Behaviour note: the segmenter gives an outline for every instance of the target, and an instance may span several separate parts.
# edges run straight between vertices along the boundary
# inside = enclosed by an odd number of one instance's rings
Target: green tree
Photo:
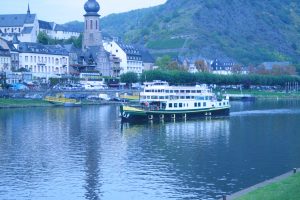
[[[40,32],[39,33],[37,37],[38,44],[39,43],[46,45],[50,44],[50,37],[46,34],[48,33],[46,33],[42,31]]]
[[[127,84],[135,83],[138,82],[138,75],[136,73],[132,72],[128,72],[123,74],[120,76],[121,83],[122,82],[123,82]]]
[[[167,55],[165,55],[165,56],[157,58],[156,62],[155,64],[162,69],[166,69],[168,66],[172,61],[171,57]]]

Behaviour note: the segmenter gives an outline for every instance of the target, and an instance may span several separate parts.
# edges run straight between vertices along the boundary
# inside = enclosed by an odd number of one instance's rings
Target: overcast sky
[[[83,8],[84,4],[87,0],[0,0],[0,14],[21,14],[26,13],[27,9],[27,4],[30,4],[31,13],[36,13],[39,19],[47,21],[53,21],[57,23],[63,23],[76,20],[83,21],[83,16],[84,12]],[[101,9],[100,14],[104,16],[114,13],[118,13],[136,9],[149,7],[165,3],[167,0],[97,0],[100,4]]]

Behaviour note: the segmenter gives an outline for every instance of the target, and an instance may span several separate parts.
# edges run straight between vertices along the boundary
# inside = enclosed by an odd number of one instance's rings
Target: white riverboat
[[[212,91],[212,90],[205,85],[187,86],[171,86],[165,81],[144,82],[144,90],[140,94],[140,102],[141,106],[137,107],[131,106],[121,106],[121,114],[123,122],[132,122],[152,120],[167,120],[180,118],[185,119],[195,118],[209,116],[224,116],[229,115],[230,105],[229,98],[217,99],[216,95]]]

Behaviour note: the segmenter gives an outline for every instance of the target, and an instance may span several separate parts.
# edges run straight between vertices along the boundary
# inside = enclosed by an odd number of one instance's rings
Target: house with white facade
[[[52,38],[55,39],[68,39],[72,37],[79,37],[80,32],[68,29],[61,25],[57,24],[53,22],[50,22],[39,20],[36,14],[33,14],[32,15],[28,4],[28,9],[26,14],[8,14],[0,15],[0,37],[10,41],[13,39],[14,35],[18,35],[17,36],[21,42],[37,42],[37,39],[39,32],[44,32]]]
[[[80,32],[77,32],[73,30],[67,28],[54,22],[49,22],[41,20],[38,20],[39,24],[39,31],[42,32],[46,33],[50,38],[60,40],[64,39],[64,40],[68,39],[72,37],[76,37],[76,38],[80,36]]]
[[[138,74],[140,74],[143,72],[144,68],[143,64],[142,57],[140,50],[132,45],[129,45],[117,42],[113,40],[114,41],[104,41],[104,46],[105,50],[115,55],[116,55],[116,57],[120,58],[121,62],[120,61],[121,74],[129,72],[134,72]]]
[[[225,75],[229,75],[232,74],[232,70],[235,64],[235,62],[231,60],[222,60],[216,59],[212,62],[211,67],[211,69],[212,73],[217,74]]]
[[[20,43],[18,47],[19,53],[19,67],[24,68],[33,73],[33,76],[36,77],[46,78],[55,77],[69,73],[69,54],[65,49],[58,45],[44,45],[36,43]]]
[[[10,70],[11,66],[11,55],[9,49],[10,48],[6,48],[1,45],[0,46],[0,72],[5,72]]]
[[[13,39],[14,35],[17,35],[21,42],[35,42],[37,41],[37,37],[39,30],[39,26],[37,16],[36,14],[31,14],[29,7],[26,14],[12,14],[0,15],[0,37],[10,41],[11,40]]]

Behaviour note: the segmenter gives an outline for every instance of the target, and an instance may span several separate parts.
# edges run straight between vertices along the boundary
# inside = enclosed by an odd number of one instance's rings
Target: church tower
[[[85,9],[86,13],[84,16],[85,21],[84,26],[84,31],[82,45],[82,51],[93,56],[96,63],[97,64],[96,69],[97,70],[105,76],[109,76],[110,74],[110,63],[107,55],[104,49],[103,44],[101,31],[100,26],[100,15],[97,13],[100,11],[100,7],[99,3],[95,0],[88,0],[84,6],[84,11]]]

